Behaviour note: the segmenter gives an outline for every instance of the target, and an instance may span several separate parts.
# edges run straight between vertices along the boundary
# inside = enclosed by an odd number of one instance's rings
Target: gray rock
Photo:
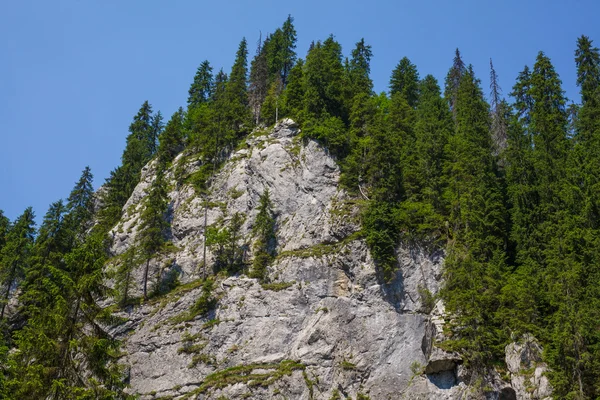
[[[175,182],[176,168],[193,173],[199,166],[193,156],[179,155],[166,175],[170,188],[171,239],[176,250],[167,255],[159,255],[151,264],[150,277],[160,268],[176,270],[183,285],[163,297],[120,313],[125,322],[110,329],[125,344],[122,362],[130,367],[130,392],[144,399],[157,399],[162,397],[212,399],[221,397],[262,399],[281,398],[306,399],[329,399],[336,389],[345,397],[355,398],[359,393],[368,394],[371,399],[459,399],[471,392],[467,382],[461,382],[458,371],[461,360],[458,354],[442,352],[433,343],[443,340],[444,309],[442,303],[429,304],[441,285],[444,253],[402,243],[397,250],[400,269],[392,283],[384,284],[378,280],[377,269],[364,241],[360,236],[360,203],[338,186],[340,172],[334,159],[316,142],[300,140],[296,123],[284,119],[267,134],[257,132],[247,137],[246,147],[235,152],[211,182],[210,192],[202,198],[190,185]],[[216,308],[207,315],[185,318],[202,292],[199,282],[205,264],[210,267],[214,259],[210,247],[204,260],[204,224],[226,224],[236,212],[245,216],[241,241],[247,245],[247,262],[252,259],[252,228],[260,195],[268,188],[277,218],[277,257],[269,267],[269,279],[283,285],[269,288],[243,275],[217,278],[213,294],[218,301]],[[152,162],[143,169],[141,181],[124,208],[123,218],[113,230],[112,252],[117,256],[136,244],[137,222],[156,167]],[[140,287],[142,266],[134,273]],[[496,395],[500,394],[501,384],[493,384]]]
[[[506,356],[506,364],[511,376],[511,386],[515,390],[517,398],[527,400],[550,399],[552,394],[552,388],[545,374],[548,370],[547,365],[542,362],[542,348],[532,335],[526,333],[521,339],[506,346],[505,352]]]

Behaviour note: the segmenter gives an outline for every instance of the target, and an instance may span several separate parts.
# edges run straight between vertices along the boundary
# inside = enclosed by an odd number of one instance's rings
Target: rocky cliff
[[[315,141],[302,142],[294,122],[285,119],[270,131],[253,133],[213,179],[208,193],[198,194],[192,185],[178,182],[181,171],[191,174],[200,167],[195,157],[180,155],[166,174],[169,186],[172,249],[150,262],[150,280],[177,278],[181,284],[168,293],[118,313],[122,322],[110,331],[123,340],[123,363],[128,366],[129,390],[143,399],[233,399],[244,398],[267,399],[392,399],[525,398],[543,398],[549,391],[528,389],[538,381],[518,378],[521,364],[513,361],[510,371],[515,389],[497,374],[474,386],[458,355],[444,352],[435,345],[442,337],[444,306],[431,300],[440,288],[444,253],[412,245],[400,244],[397,250],[399,269],[392,283],[383,284],[360,232],[360,200],[347,195],[338,185],[340,173],[334,159]],[[189,311],[207,290],[201,277],[211,271],[215,256],[212,246],[205,247],[204,226],[226,226],[236,212],[244,216],[240,241],[247,263],[252,259],[253,228],[259,197],[268,187],[276,218],[276,257],[268,272],[271,283],[263,284],[242,274],[217,277],[211,295],[216,301],[208,313],[195,315]],[[112,230],[115,257],[134,246],[142,203],[155,176],[152,162],[143,170],[142,179],[124,208],[123,220]],[[133,272],[138,296],[144,270],[142,265]],[[510,347],[513,358],[535,345]]]

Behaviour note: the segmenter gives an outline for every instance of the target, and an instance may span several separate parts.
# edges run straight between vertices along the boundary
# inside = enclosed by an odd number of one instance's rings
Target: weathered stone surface
[[[507,367],[511,376],[511,386],[515,390],[517,399],[532,400],[547,399],[551,398],[552,393],[552,389],[547,377],[545,375],[548,369],[546,364],[542,362],[542,349],[533,336],[526,334],[518,341],[507,345],[505,350]]]
[[[123,363],[130,367],[130,391],[144,399],[173,398],[250,398],[329,399],[336,390],[344,397],[355,399],[359,393],[368,394],[371,399],[460,399],[473,392],[457,371],[461,360],[457,354],[443,352],[433,344],[443,339],[444,308],[440,301],[432,308],[431,297],[439,291],[444,253],[401,244],[396,250],[400,268],[393,282],[384,284],[378,280],[376,268],[365,242],[360,236],[360,203],[338,187],[340,173],[334,159],[315,141],[300,141],[296,123],[285,119],[270,132],[252,134],[246,141],[246,146],[233,154],[212,182],[210,191],[204,199],[189,185],[176,183],[175,170],[179,168],[193,173],[199,166],[193,156],[178,156],[166,176],[170,184],[171,238],[176,250],[152,261],[150,277],[160,268],[178,272],[180,281],[185,284],[163,297],[120,313],[126,321],[112,328],[112,333],[125,341]],[[246,217],[241,232],[247,248],[247,262],[252,258],[252,229],[259,197],[268,187],[277,219],[277,257],[269,267],[269,277],[273,282],[288,283],[272,291],[244,275],[217,278],[213,294],[219,302],[209,314],[187,320],[183,318],[203,291],[197,283],[205,263],[210,267],[214,257],[209,247],[204,261],[204,224],[227,224],[232,215],[239,212]],[[142,172],[142,180],[125,207],[123,220],[114,228],[113,254],[120,254],[135,244],[137,220],[156,167],[151,162]],[[231,374],[214,385],[215,373]],[[497,399],[502,387],[494,382],[493,388]],[[140,288],[141,271],[139,267],[134,275]]]

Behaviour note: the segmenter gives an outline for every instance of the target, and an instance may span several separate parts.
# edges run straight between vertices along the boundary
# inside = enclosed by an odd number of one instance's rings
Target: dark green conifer
[[[267,267],[273,259],[276,236],[275,235],[275,216],[273,215],[272,206],[268,189],[265,189],[259,200],[258,212],[253,229],[253,233],[256,237],[254,245],[254,259],[250,276],[265,282],[268,278],[268,274]]]
[[[204,60],[198,68],[191,86],[190,85],[188,100],[187,99],[188,109],[197,107],[202,104],[207,102],[211,99],[214,88],[214,82],[212,73],[213,69],[208,60]]]
[[[144,210],[141,215],[140,231],[137,238],[145,265],[143,283],[143,293],[144,299],[148,299],[147,288],[150,262],[162,248],[166,242],[166,236],[169,225],[166,219],[167,215],[169,202],[164,177],[164,171],[159,169],[150,189],[146,202]]]
[[[33,211],[30,206],[17,218],[8,231],[6,235],[5,244],[0,253],[0,288],[2,291],[0,319],[4,318],[7,304],[11,293],[21,281],[24,277],[30,262],[30,256],[34,240],[35,224]]]
[[[396,93],[401,93],[411,107],[416,108],[419,97],[419,75],[416,67],[407,57],[403,57],[393,71],[391,76],[389,85],[390,91],[390,96],[392,96]]]

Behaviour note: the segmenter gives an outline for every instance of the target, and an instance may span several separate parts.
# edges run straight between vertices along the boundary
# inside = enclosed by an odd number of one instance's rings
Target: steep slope
[[[170,293],[119,313],[124,322],[111,330],[124,341],[124,363],[128,365],[131,391],[144,399],[167,398],[265,398],[321,399],[368,396],[373,399],[404,398],[458,398],[469,393],[478,393],[460,381],[466,373],[460,366],[460,357],[442,351],[433,345],[441,333],[443,305],[437,304],[432,313],[427,294],[436,295],[440,285],[443,251],[429,252],[416,246],[401,245],[397,251],[400,268],[393,282],[382,285],[367,247],[360,234],[359,212],[361,201],[348,196],[338,185],[339,171],[334,160],[315,141],[301,142],[296,125],[290,120],[284,120],[270,132],[255,133],[247,139],[244,147],[234,153],[212,182],[210,193],[204,199],[189,185],[176,183],[176,170],[183,165],[192,173],[198,166],[193,159],[178,157],[166,177],[170,180],[171,218],[173,251],[152,261],[149,277],[166,276],[175,272],[183,284]],[[258,200],[265,188],[269,189],[277,220],[277,257],[269,268],[269,276],[274,284],[264,285],[243,275],[218,277],[212,295],[218,302],[206,315],[193,315],[188,312],[207,289],[202,289],[205,206],[207,226],[225,226],[236,212],[246,216],[241,229],[241,245],[246,248],[245,260],[252,259],[252,227],[256,217]],[[124,218],[114,229],[113,253],[118,256],[135,244],[137,223],[146,192],[154,178],[152,163],[144,169],[142,180],[127,204]],[[512,398],[503,381],[489,378],[490,398]],[[143,265],[134,270],[134,293],[140,294]],[[213,249],[208,247],[206,264],[209,274],[215,257]]]

